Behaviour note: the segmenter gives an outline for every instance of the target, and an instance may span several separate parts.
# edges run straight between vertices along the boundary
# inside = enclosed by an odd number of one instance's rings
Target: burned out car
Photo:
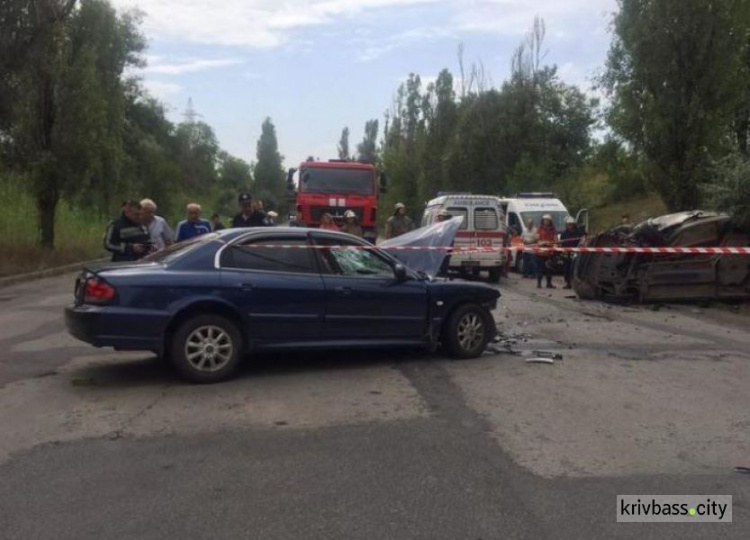
[[[584,253],[577,257],[574,268],[573,287],[579,297],[585,299],[600,299],[613,302],[643,302],[724,299],[750,299],[750,258],[742,255],[700,254]],[[750,233],[734,226],[727,214],[699,211],[687,211],[654,218],[632,227],[615,227],[590,239],[589,247],[745,247],[750,245]]]

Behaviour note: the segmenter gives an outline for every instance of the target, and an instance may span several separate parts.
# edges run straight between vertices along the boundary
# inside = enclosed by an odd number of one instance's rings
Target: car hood
[[[497,300],[501,295],[499,290],[487,284],[457,280],[450,280],[443,278],[436,278],[429,281],[429,286],[434,295],[438,297],[443,296],[450,296],[457,295],[469,297],[479,303]]]
[[[400,251],[392,248],[406,247],[413,248],[448,247],[452,246],[455,237],[464,217],[456,217],[449,220],[418,229],[393,239],[382,242],[379,246],[398,259],[407,267],[417,272],[422,272],[430,276],[437,275],[444,260],[447,255],[447,251],[420,249]]]

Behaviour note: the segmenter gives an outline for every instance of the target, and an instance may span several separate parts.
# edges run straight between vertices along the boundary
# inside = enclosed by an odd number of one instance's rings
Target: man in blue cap
[[[238,200],[241,210],[241,212],[234,217],[231,224],[232,228],[245,228],[254,226],[251,219],[253,214],[252,197],[249,193],[244,192],[239,195]]]

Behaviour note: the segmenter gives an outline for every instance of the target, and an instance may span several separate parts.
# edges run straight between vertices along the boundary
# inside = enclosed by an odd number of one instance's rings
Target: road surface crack
[[[133,425],[136,421],[145,415],[155,407],[160,402],[166,397],[168,392],[172,386],[171,384],[167,384],[162,389],[159,395],[121,424],[120,428],[113,431],[109,436],[109,440],[116,440],[124,437],[129,427]]]

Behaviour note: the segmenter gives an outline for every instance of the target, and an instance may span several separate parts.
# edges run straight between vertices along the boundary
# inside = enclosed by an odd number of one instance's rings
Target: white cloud
[[[142,84],[149,93],[152,96],[160,100],[163,100],[167,98],[181,93],[183,89],[182,85],[167,82],[150,80],[144,80]]]
[[[240,64],[242,60],[234,58],[214,59],[198,59],[170,60],[160,56],[146,56],[147,65],[142,71],[148,74],[179,75],[187,73],[192,73],[229,66]]]
[[[570,25],[575,26],[580,20],[591,21],[592,15],[601,19],[601,26],[605,27],[607,23],[606,15],[617,10],[616,0],[474,0],[467,9],[460,10],[455,17],[454,22],[461,30],[469,32],[484,32],[521,35],[528,31],[535,16],[539,16],[546,21],[548,28],[554,28],[555,37],[562,37],[571,35],[565,28]]]
[[[270,48],[279,46],[291,39],[289,30],[330,23],[341,18],[358,16],[370,10],[410,5],[435,3],[439,0],[225,0],[219,3],[209,0],[113,0],[118,7],[127,8],[137,7],[146,14],[144,25],[149,35],[171,40],[207,44],[261,48]]]
[[[452,29],[441,27],[424,27],[420,28],[416,28],[374,41],[364,46],[358,55],[358,59],[363,62],[368,62],[376,59],[388,53],[401,48],[421,42],[430,41],[446,38],[451,38],[457,36]]]

